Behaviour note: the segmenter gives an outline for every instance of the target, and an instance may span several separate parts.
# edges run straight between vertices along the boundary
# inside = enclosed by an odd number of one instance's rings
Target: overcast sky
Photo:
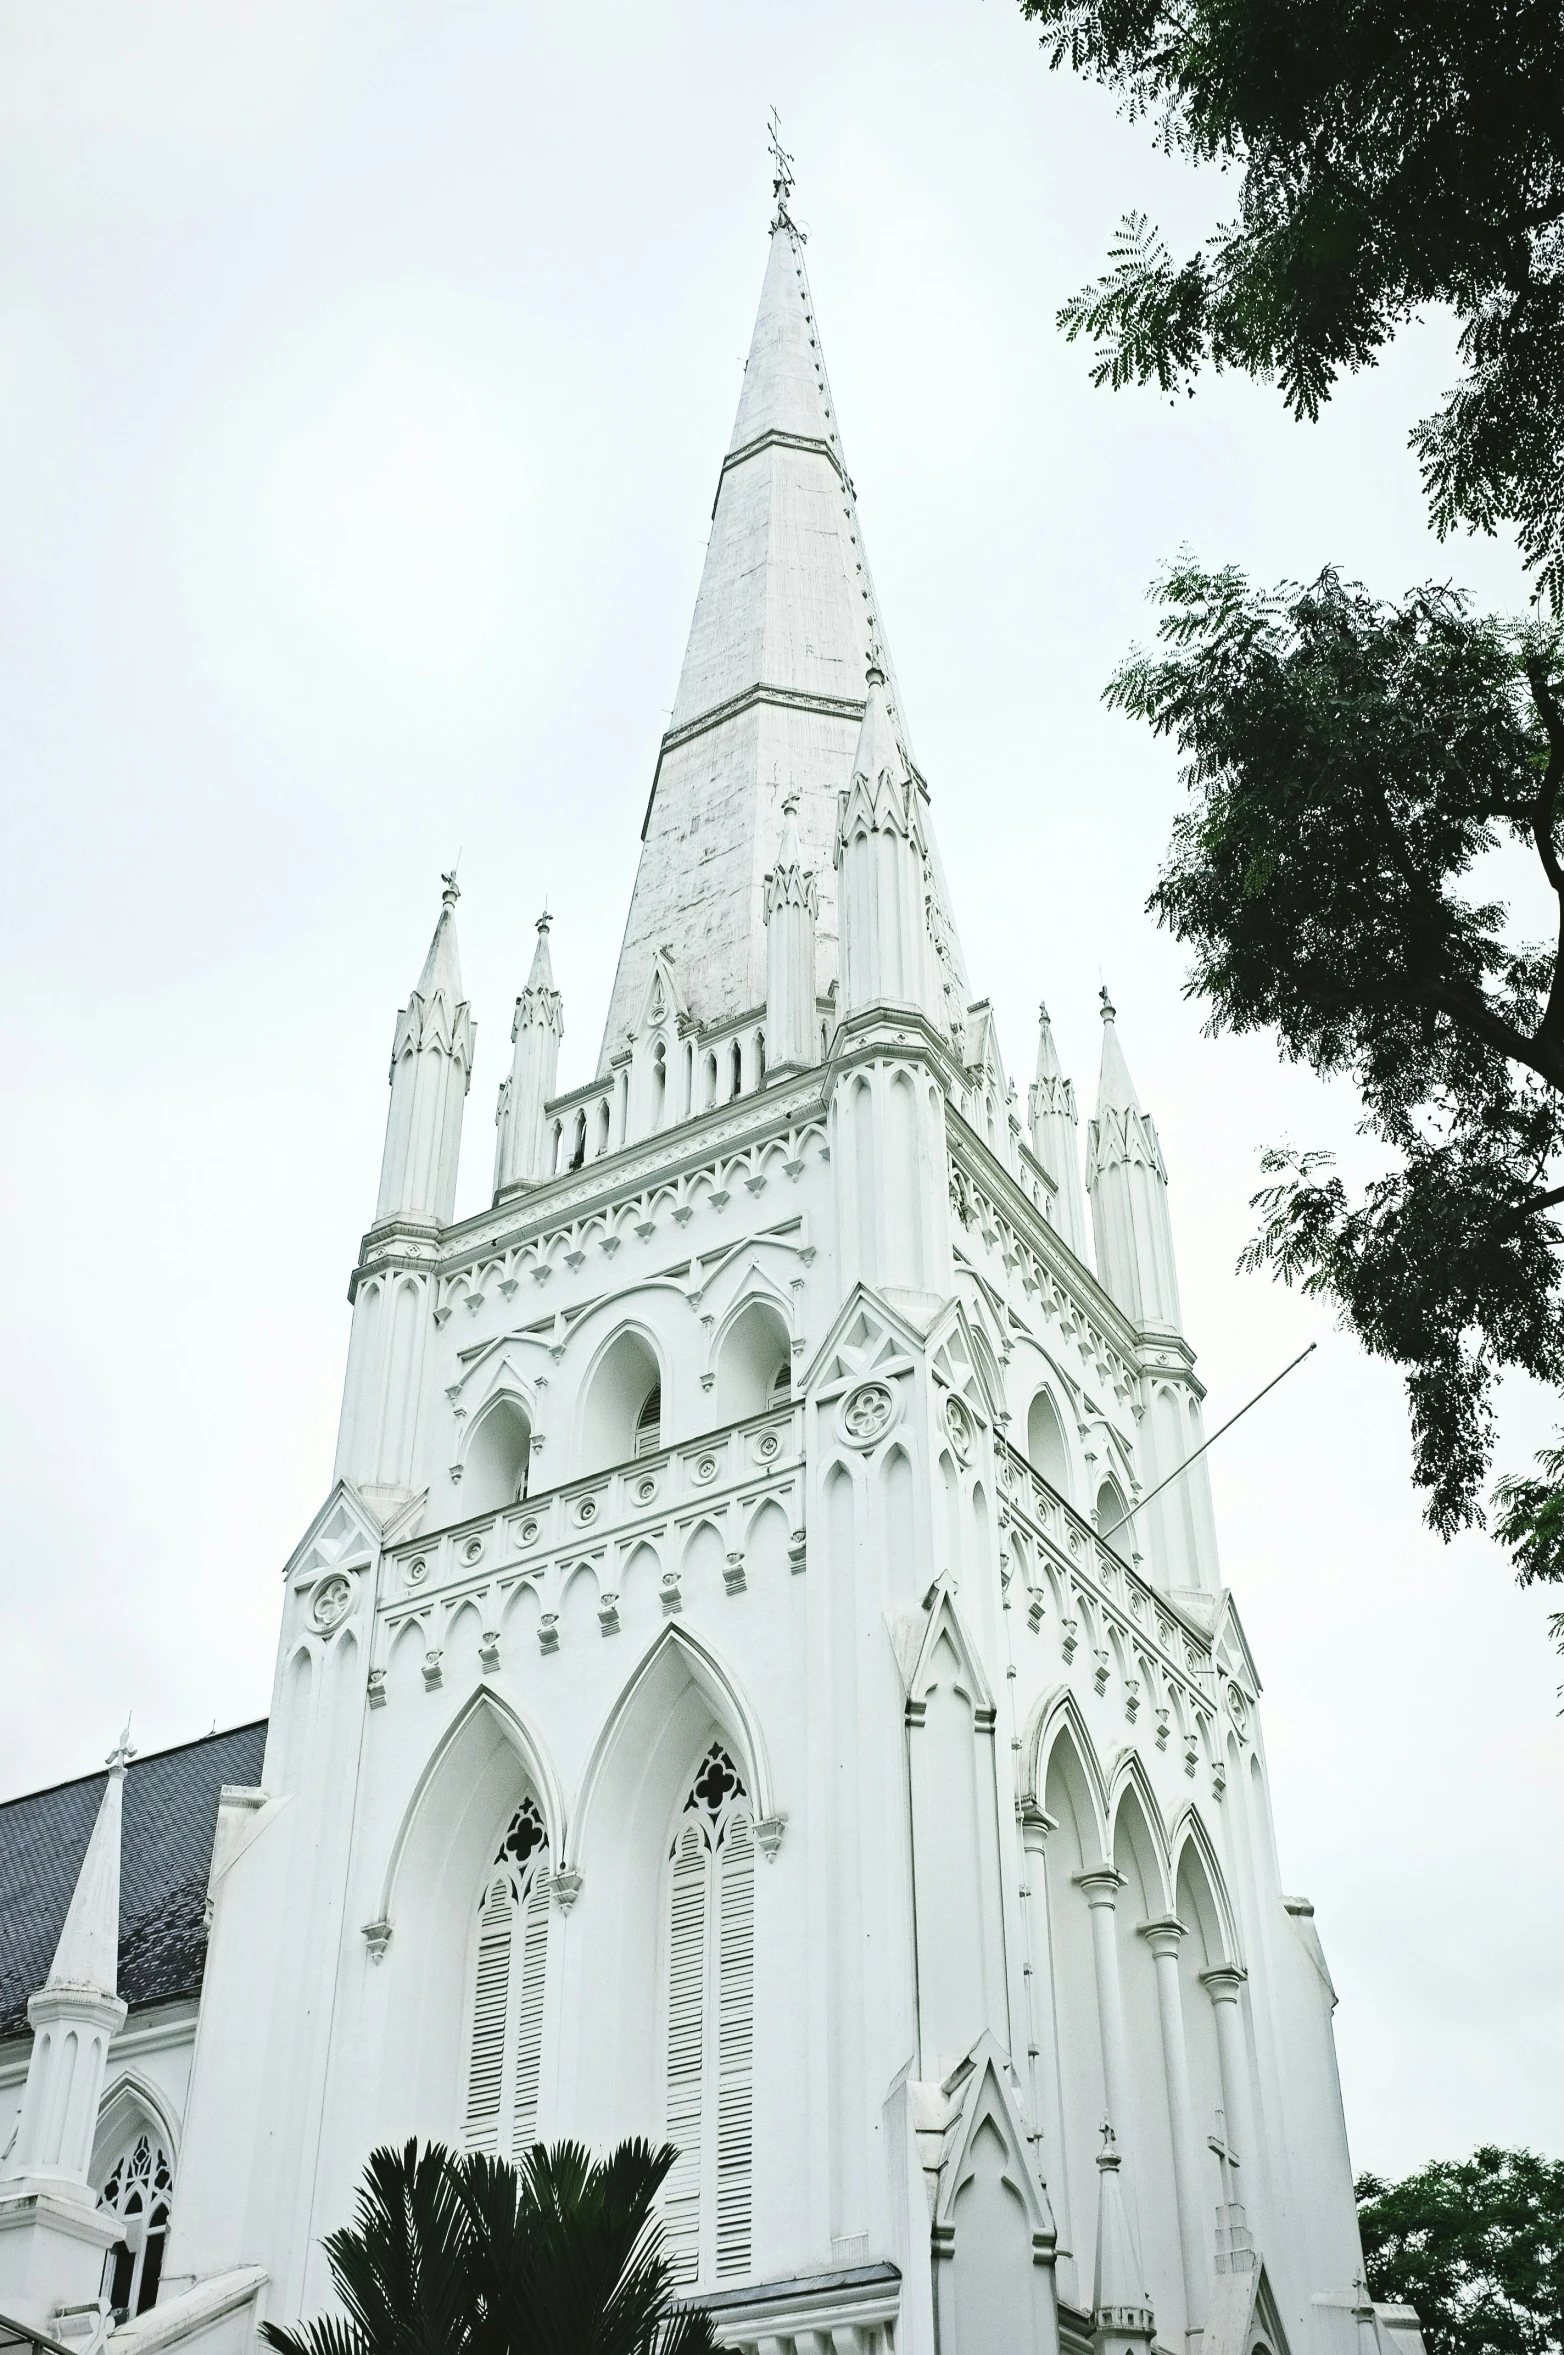
[[[1101,94],[1050,72],[1010,0],[480,5],[474,0],[0,0],[0,737],[6,828],[0,994],[9,1100],[1,1419],[7,1500],[3,1792],[92,1770],[130,1707],[145,1750],[265,1711],[282,1565],[328,1485],[347,1332],[346,1279],[375,1202],[391,1033],[438,912],[438,872],[461,852],[461,953],[479,1032],[459,1206],[488,1199],[494,1094],[539,906],[552,904],[568,1084],[593,1068],[657,745],[673,692],[767,247],[766,108],[781,109],[841,427],[971,969],[1024,1090],[1042,993],[1086,1102],[1094,1097],[1101,976],[1170,1166],[1182,1288],[1214,1426],[1310,1338],[1321,1348],[1212,1458],[1225,1569],[1259,1660],[1285,1881],[1312,1897],[1341,1998],[1337,2021],[1354,2161],[1394,2172],[1487,2139],[1558,2150],[1564,1920],[1556,1680],[1543,1618],[1481,1535],[1444,1549],[1419,1523],[1400,1388],[1307,1304],[1233,1270],[1266,1141],[1353,1145],[1352,1106],[1253,1043],[1206,1042],[1174,948],[1143,912],[1180,792],[1170,752],[1101,707],[1103,681],[1147,624],[1146,583],[1182,544],[1274,579],[1337,560],[1386,594],[1435,573],[1513,609],[1525,593],[1506,547],[1432,542],[1404,434],[1451,380],[1449,325],[1422,325],[1308,430],[1246,382],[1209,384],[1192,403],[1095,392],[1052,320],[1135,205],[1189,243],[1233,192],[1159,158]],[[1548,1429],[1545,1401],[1507,1400],[1507,1458],[1519,1463]]]

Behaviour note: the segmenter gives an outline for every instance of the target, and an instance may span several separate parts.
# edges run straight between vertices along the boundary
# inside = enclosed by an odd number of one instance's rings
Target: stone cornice
[[[830,464],[850,497],[855,499],[855,489],[836,450],[827,438],[796,434],[778,429],[770,429],[726,454],[721,467],[711,513],[714,519],[723,482],[729,472],[771,448],[782,448],[824,456]]]
[[[758,706],[764,705],[861,723],[865,699],[833,696],[761,681],[663,734],[641,831],[641,839],[645,841],[664,759],[668,753]]]

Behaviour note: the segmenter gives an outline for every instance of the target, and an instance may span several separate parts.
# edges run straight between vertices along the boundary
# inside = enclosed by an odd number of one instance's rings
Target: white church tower
[[[289,2322],[330,2299],[321,2236],[345,2220],[368,2151],[411,2132],[509,2154],[540,2137],[667,2137],[680,2149],[665,2208],[680,2279],[736,2349],[914,2355],[1351,2353],[1360,2257],[1323,1962],[1308,1907],[1278,1881],[1255,1668],[1218,1562],[1203,1460],[1137,1510],[1201,1442],[1200,1397],[1174,1275],[1167,1172],[1106,1008],[1101,1093],[1081,1172],[1075,1106],[1045,1019],[1024,1133],[988,1004],[971,990],[934,833],[940,799],[918,765],[874,587],[784,173],[754,333],[594,1074],[563,1091],[547,918],[516,1010],[489,1209],[455,1221],[453,1190],[474,1036],[456,957],[455,880],[395,1039],[381,1191],[358,1263],[335,1486],[286,1568],[273,1710],[260,1788],[224,1791],[212,1876],[210,1949],[162,2290],[203,2346],[249,2347],[254,2312],[213,2285],[260,2280],[258,2311]],[[107,2020],[113,1979],[72,2002]]]

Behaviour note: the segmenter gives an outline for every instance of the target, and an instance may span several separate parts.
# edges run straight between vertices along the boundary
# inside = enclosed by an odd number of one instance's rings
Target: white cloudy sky
[[[1307,1305],[1233,1272],[1265,1141],[1351,1142],[1351,1107],[1253,1044],[1204,1042],[1176,951],[1142,912],[1179,792],[1169,754],[1102,710],[1101,683],[1145,622],[1144,584],[1180,543],[1276,577],[1339,559],[1387,593],[1436,571],[1513,606],[1523,592],[1505,549],[1433,544],[1403,437],[1451,374],[1449,327],[1430,321],[1307,431],[1248,384],[1218,383],[1188,404],[1094,393],[1051,321],[1133,204],[1192,238],[1228,192],[1156,157],[1098,93],[1050,74],[1009,0],[520,3],[502,0],[0,0],[0,736],[6,835],[0,988],[9,1101],[3,1359],[8,1612],[0,1790],[90,1769],[132,1704],[144,1748],[265,1709],[281,1564],[327,1484],[347,1326],[345,1280],[374,1201],[391,1021],[421,962],[444,866],[462,852],[462,953],[480,1028],[462,1206],[486,1197],[494,1087],[537,907],[551,900],[571,1079],[593,1062],[657,739],[671,698],[766,248],[766,107],[783,111],[826,346],[898,666],[973,967],[1023,1081],[1040,990],[1085,1093],[1094,1085],[1098,975],[1111,979],[1131,1060],[1171,1163],[1186,1314],[1218,1420],[1311,1337],[1320,1351],[1216,1452],[1225,1564],[1260,1659],[1286,1877],[1313,1898],[1341,1994],[1338,2031],[1356,2161],[1393,2170],[1491,2138],[1556,2148],[1563,2031],[1556,1677],[1542,1619],[1481,1536],[1444,1550],[1419,1525],[1399,1388]],[[1547,1428],[1543,1402],[1512,1399],[1508,1442],[1517,1459]]]

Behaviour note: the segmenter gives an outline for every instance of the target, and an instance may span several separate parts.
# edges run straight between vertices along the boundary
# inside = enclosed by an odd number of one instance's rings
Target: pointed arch
[[[650,1326],[636,1319],[621,1319],[592,1355],[580,1385],[575,1421],[574,1469],[583,1474],[633,1460],[637,1453],[637,1425],[654,1390],[659,1397],[659,1422],[666,1422],[665,1351]]]
[[[1176,1819],[1169,1844],[1170,1882],[1175,1898],[1188,1866],[1194,1895],[1207,1901],[1199,1922],[1185,1925],[1190,1931],[1199,1928],[1208,1950],[1208,1967],[1241,1966],[1241,1949],[1235,1914],[1216,1848],[1197,1806],[1190,1801]]]
[[[182,2116],[163,2088],[131,2065],[116,2070],[102,2095],[94,2135],[90,2180],[94,2186],[99,2185],[116,2156],[142,2125],[151,2130],[163,2143],[176,2168],[182,2131]]]
[[[380,1922],[391,1925],[399,1871],[411,1839],[452,1754],[481,1718],[490,1715],[538,1792],[553,1853],[563,1859],[566,1852],[567,1819],[562,1787],[546,1746],[504,1692],[491,1679],[484,1678],[456,1713],[428,1757],[411,1793],[392,1844],[382,1888]]]
[[[980,1657],[968,1633],[948,1578],[942,1576],[937,1584],[936,1594],[908,1684],[908,1699],[915,1704],[923,1701],[937,1681],[936,1656],[942,1642],[948,1639],[965,1681],[964,1687],[975,1715],[984,1715],[991,1724],[996,1711],[993,1693]]]
[[[529,1395],[502,1377],[463,1428],[458,1441],[456,1461],[461,1473],[460,1508],[463,1518],[512,1505],[526,1496],[534,1420]]]
[[[708,1361],[715,1378],[719,1419],[726,1424],[763,1412],[777,1401],[779,1376],[791,1393],[792,1318],[776,1287],[755,1267],[750,1267],[742,1290],[716,1331]]]
[[[1074,1752],[1093,1807],[1100,1859],[1108,1860],[1108,1792],[1090,1732],[1075,1695],[1066,1687],[1056,1687],[1035,1703],[1023,1735],[1024,1804],[1041,1808],[1053,1755],[1060,1740],[1067,1740]]]
[[[560,1851],[572,1866],[580,1861],[592,1829],[593,1803],[621,1729],[659,1672],[674,1664],[684,1671],[704,1696],[713,1717],[736,1744],[757,1819],[776,1817],[776,1807],[768,1750],[760,1721],[733,1669],[707,1641],[686,1626],[670,1623],[661,1629],[638,1662],[611,1707],[595,1741],[580,1783],[568,1848]]]
[[[1127,1804],[1133,1806],[1144,1833],[1145,1863],[1150,1863],[1152,1884],[1146,1892],[1155,1912],[1173,1912],[1173,1877],[1162,1815],[1145,1763],[1137,1751],[1125,1747],[1114,1762],[1108,1786],[1108,1856],[1114,1856],[1122,1814]]]

